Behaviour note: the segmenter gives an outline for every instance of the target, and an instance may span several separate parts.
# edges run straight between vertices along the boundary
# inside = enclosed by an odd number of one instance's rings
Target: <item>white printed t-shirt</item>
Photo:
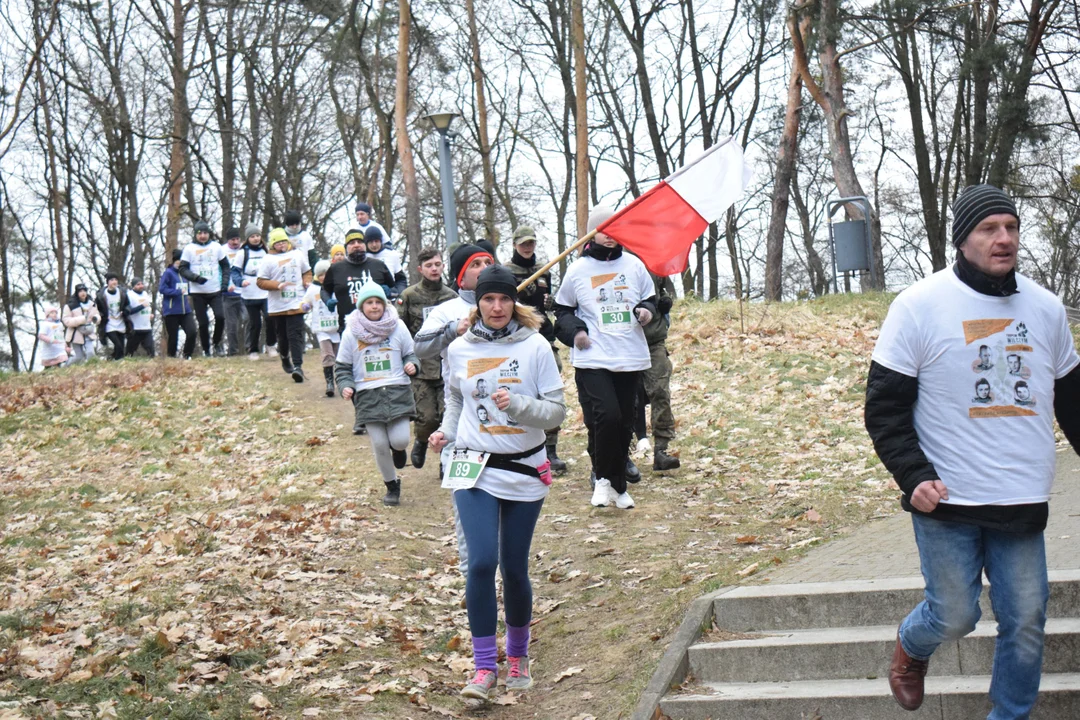
[[[367,255],[384,263],[391,274],[395,275],[402,270],[401,256],[396,251],[384,246],[378,253],[367,253]]]
[[[187,262],[195,274],[208,280],[203,284],[192,282],[189,287],[189,294],[210,294],[220,292],[221,288],[221,275],[220,260],[226,257],[221,245],[215,242],[208,242],[204,246],[191,241],[183,250],[181,260]]]
[[[307,291],[302,302],[311,308],[308,312],[309,327],[316,337],[319,342],[326,340],[339,344],[341,337],[338,328],[338,315],[336,311],[329,310],[321,297],[321,285],[312,282]]]
[[[417,335],[436,332],[452,322],[456,324],[462,319],[468,317],[475,305],[467,302],[460,297],[456,297],[431,307]],[[447,357],[449,345],[440,352],[441,364],[441,373],[444,381],[448,378],[449,368]],[[446,386],[444,390],[444,397],[448,396],[450,387]]]
[[[571,347],[571,363],[575,368],[590,369],[604,369],[616,372],[628,372],[648,369],[651,365],[649,350],[643,331],[634,314],[635,305],[655,294],[654,284],[644,264],[636,257],[625,252],[613,261],[601,261],[585,255],[569,266],[555,300],[557,304],[575,308],[575,315],[586,323],[591,344],[587,351]]]
[[[268,298],[268,291],[259,288],[256,281],[260,262],[269,254],[264,246],[258,249],[248,248],[246,267],[244,263],[245,255],[243,246],[237,251],[231,265],[240,269],[243,278],[250,281],[247,286],[241,286],[240,291],[243,300],[262,300]]]
[[[130,308],[129,315],[133,331],[147,331],[151,329],[151,319],[152,307],[150,294],[145,291],[141,293],[128,289],[128,299]]]
[[[122,333],[126,332],[126,325],[123,314],[121,310],[121,293],[125,291],[118,287],[113,293],[107,290],[103,293],[107,309],[108,315],[106,323],[106,332],[118,332]]]
[[[965,285],[949,267],[911,286],[896,298],[882,327],[872,359],[890,370],[918,379],[918,397],[913,415],[920,446],[949,490],[949,505],[1014,505],[1047,502],[1055,471],[1054,410],[1054,383],[1080,363],[1061,302],[1053,294],[1017,273],[1018,293],[1007,297],[986,296]]]
[[[304,251],[295,249],[284,253],[267,255],[259,265],[257,277],[282,282],[288,282],[292,285],[284,290],[268,290],[268,315],[280,314],[300,309],[305,291],[303,284],[303,275],[311,270]]]
[[[564,387],[550,345],[540,334],[533,333],[520,342],[506,343],[472,342],[461,336],[449,345],[447,355],[449,373],[446,377],[447,387],[462,394],[462,410],[453,444],[457,448],[503,454],[516,454],[545,444],[545,429],[519,425],[506,412],[499,410],[489,396],[500,388],[506,388],[512,393],[534,398]],[[545,498],[549,489],[538,478],[506,470],[485,467],[475,486],[500,499],[531,502]],[[539,467],[547,459],[546,448],[541,447],[540,451],[514,462]]]
[[[234,249],[229,247],[228,243],[221,243],[221,246],[224,257],[228,260],[230,267],[236,264],[236,258],[239,256],[242,263],[243,245],[239,246]],[[227,290],[232,285],[231,278],[226,275],[225,282],[225,289]],[[240,291],[240,287],[232,291],[236,293]]]
[[[346,318],[346,327],[335,361],[352,366],[356,392],[393,385],[407,385],[411,383],[409,376],[405,374],[403,358],[414,353],[414,342],[404,322],[399,319],[396,328],[384,342],[369,345],[357,339],[348,328],[348,319],[351,315]]]
[[[50,340],[41,342],[39,360],[46,362],[53,360],[66,354],[65,333],[65,328],[61,322],[46,320],[41,321],[39,325],[39,333]]]

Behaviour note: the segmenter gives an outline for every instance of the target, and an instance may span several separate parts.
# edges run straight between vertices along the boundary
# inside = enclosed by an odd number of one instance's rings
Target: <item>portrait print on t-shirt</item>
[[[977,349],[978,357],[972,361],[971,370],[979,376],[975,383],[969,414],[969,418],[1010,417],[1036,416],[1037,402],[1031,382],[1032,372],[1025,356],[1037,352],[1030,341],[1026,323],[1012,319],[982,319],[963,321],[965,340],[970,345],[979,342]],[[1043,353],[1048,349],[1039,347]]]
[[[507,357],[495,358],[475,358],[468,360],[466,381],[462,388],[472,399],[477,401],[476,414],[480,432],[493,435],[514,435],[526,432],[505,412],[500,410],[492,403],[478,402],[489,399],[494,388],[512,390],[512,386],[521,384],[519,373],[520,364],[518,360]]]
[[[610,273],[591,277],[590,281],[593,288],[598,290],[596,297],[596,303],[598,307],[599,330],[604,333],[614,335],[628,335],[632,330],[632,306],[626,299],[626,292],[630,289],[626,282],[626,275],[622,273]]]

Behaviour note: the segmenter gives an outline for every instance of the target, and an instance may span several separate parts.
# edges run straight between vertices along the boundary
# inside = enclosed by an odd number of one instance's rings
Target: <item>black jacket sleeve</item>
[[[400,270],[392,276],[393,281],[390,292],[390,298],[397,298],[408,286],[408,280],[403,270]]]
[[[903,493],[908,497],[922,481],[938,479],[936,470],[921,449],[914,423],[914,409],[918,395],[918,379],[889,369],[875,362],[871,362],[867,385],[864,421],[876,452],[885,467],[893,476]]]
[[[638,303],[634,309],[642,308],[648,310],[654,319],[658,316],[657,299],[655,294]]]
[[[579,331],[583,331],[588,332],[587,326],[584,321],[579,318],[575,315],[575,308],[554,303],[554,311],[556,318],[554,331],[556,338],[568,347],[572,347],[574,342],[574,338]]]
[[[182,260],[178,269],[180,276],[189,281],[198,284],[200,284],[201,277],[192,271],[190,267],[190,262]]]
[[[1065,376],[1055,381],[1054,390],[1054,407],[1056,419],[1063,433],[1075,451],[1080,455],[1080,365]]]

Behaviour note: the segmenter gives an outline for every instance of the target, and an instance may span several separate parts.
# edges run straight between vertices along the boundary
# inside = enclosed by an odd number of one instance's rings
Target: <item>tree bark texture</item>
[[[399,28],[394,119],[397,138],[397,148],[401,163],[406,204],[406,230],[407,246],[409,258],[416,259],[421,251],[420,207],[416,174],[410,139],[407,130],[409,91],[409,45],[411,18],[410,8],[408,0],[399,0]],[[409,261],[410,282],[416,282],[420,279],[416,262]]]

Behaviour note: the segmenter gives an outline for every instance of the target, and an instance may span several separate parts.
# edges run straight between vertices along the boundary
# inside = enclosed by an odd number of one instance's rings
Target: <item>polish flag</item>
[[[741,147],[730,137],[708,149],[704,154],[669,176],[597,227],[597,231],[612,238],[641,259],[652,273],[664,276],[680,273],[687,269],[689,252],[695,240],[705,232],[709,224],[719,219],[742,195],[753,173],[744,160]]]

